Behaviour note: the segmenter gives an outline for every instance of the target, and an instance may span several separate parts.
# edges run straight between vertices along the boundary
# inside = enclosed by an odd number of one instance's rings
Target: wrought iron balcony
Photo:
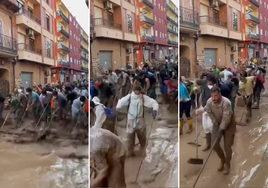
[[[14,13],[18,12],[20,8],[19,8],[17,4],[17,0],[0,0],[0,5],[2,5],[6,7],[6,8],[10,10]]]
[[[104,26],[109,27],[115,29],[122,30],[122,24],[114,23],[116,22],[108,20],[101,18],[95,18],[94,21],[94,26]]]
[[[88,40],[84,37],[85,36],[81,34],[81,37],[84,41],[85,42],[88,44]]]
[[[177,25],[178,25],[177,21],[176,21],[167,15],[167,20],[171,22],[172,24]]]
[[[64,60],[60,60],[59,63],[60,61],[60,65],[67,67],[70,67],[70,63],[68,61]]]
[[[257,7],[259,7],[259,5],[258,1],[254,0],[247,0]]]
[[[254,33],[250,32],[252,33],[247,33],[246,35],[246,39],[255,40],[260,40],[260,36],[258,34]]]
[[[178,35],[178,32],[173,30],[169,28],[167,28],[167,31],[172,34],[177,35]]]
[[[152,35],[144,35],[142,38],[142,40],[150,41],[151,42],[155,42],[155,37]]]
[[[60,10],[57,12],[57,15],[61,17],[67,24],[69,24],[69,20],[68,17],[66,17],[64,13]]]
[[[141,21],[149,24],[153,26],[154,24],[154,20],[150,18],[146,17],[148,16],[143,15],[142,17],[141,15]]]
[[[21,8],[18,13],[18,15],[21,15],[22,14],[33,20],[39,24],[41,24],[41,21],[33,15],[33,13],[26,9]]]
[[[168,44],[173,45],[178,45],[178,42],[177,41],[173,41],[169,39],[168,40]]]
[[[199,16],[198,12],[193,11],[193,10],[181,7],[180,8],[180,27],[189,27],[198,29],[199,27]]]
[[[70,52],[69,48],[63,44],[59,43],[58,44],[58,49],[60,49],[68,53]]]
[[[253,22],[257,24],[261,23],[260,22],[258,18],[251,14],[246,14],[246,20],[252,21]]]
[[[84,71],[88,71],[89,68],[87,67],[81,66],[80,69]]]
[[[6,53],[4,52],[8,53],[17,54],[17,43],[15,39],[5,35],[0,34],[0,53],[2,52]]]
[[[174,9],[167,3],[166,2],[167,9],[177,16],[178,16],[178,12],[174,11],[176,10]]]
[[[85,48],[81,43],[80,47],[81,45],[81,49],[88,53],[89,52],[87,48]]]
[[[18,50],[27,50],[27,51],[41,55],[42,55],[42,50],[40,49],[35,48],[34,46],[23,43],[18,43]]]
[[[82,55],[81,56],[81,60],[83,60],[87,62],[89,61],[88,58]]]
[[[227,28],[227,22],[224,22],[218,19],[212,17],[206,16],[200,16],[200,20],[201,24],[210,24],[221,27]]]
[[[66,38],[69,38],[70,37],[68,32],[62,27],[58,27],[58,32],[62,33]]]
[[[93,20],[93,15],[90,15],[90,31],[93,31],[94,30],[94,26],[93,22],[94,18]]]
[[[154,9],[154,7],[153,3],[148,0],[141,0],[139,1],[143,3],[152,9]]]

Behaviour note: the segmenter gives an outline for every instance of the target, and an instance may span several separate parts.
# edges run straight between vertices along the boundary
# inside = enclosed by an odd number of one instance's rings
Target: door
[[[253,58],[254,49],[252,48],[248,48],[249,59]]]
[[[213,67],[211,66],[216,65],[216,54],[217,50],[215,49],[205,49],[204,52],[205,67]]]
[[[31,87],[32,87],[32,73],[28,73],[24,72],[25,73],[21,73],[22,85],[25,89]]]
[[[112,52],[102,51],[103,52],[99,52],[99,56],[100,64],[103,69],[103,71],[106,71],[111,70],[112,66],[111,67],[112,63]]]

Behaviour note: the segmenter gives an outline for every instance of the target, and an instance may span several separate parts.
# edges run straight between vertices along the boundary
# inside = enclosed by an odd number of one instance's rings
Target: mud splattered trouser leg
[[[143,118],[141,118],[137,124],[136,128],[133,128],[134,122],[133,120],[129,120],[127,124],[127,156],[132,156],[134,155],[135,141],[135,135],[137,134],[138,139],[140,144],[140,149],[143,150],[146,144],[146,127],[145,122]]]
[[[254,96],[251,95],[247,97],[246,100],[246,115],[245,113],[246,117],[246,121],[248,122],[252,116],[252,97]]]
[[[16,126],[18,126],[20,122],[22,119],[22,117],[24,113],[25,109],[24,110],[21,106],[21,108],[19,108],[15,111],[14,118]]]
[[[42,112],[40,111],[42,111],[41,106],[42,105],[37,105],[32,107],[32,112],[34,117],[35,123],[37,123],[40,117]]]

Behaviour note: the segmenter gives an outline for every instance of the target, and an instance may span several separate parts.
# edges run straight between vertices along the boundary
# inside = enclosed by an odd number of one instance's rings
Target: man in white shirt
[[[111,83],[115,86],[117,83],[118,77],[116,73],[110,70],[109,69],[108,81]]]

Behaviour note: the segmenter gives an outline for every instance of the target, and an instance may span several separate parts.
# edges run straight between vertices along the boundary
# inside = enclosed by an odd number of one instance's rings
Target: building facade
[[[259,32],[260,38],[259,51],[259,55],[258,53],[256,54],[255,52],[256,57],[266,57],[267,59],[268,51],[268,28],[267,30],[268,24],[268,0],[260,0],[259,3],[259,20],[260,22],[259,27],[260,31]]]
[[[89,39],[85,33],[84,38],[81,37],[81,27],[74,16],[70,13],[66,6],[65,6],[61,0],[56,0],[55,3],[56,16],[55,21],[55,26],[56,40],[55,44],[56,54],[55,52],[56,64],[52,69],[53,79],[54,82],[70,82],[80,80],[86,78],[88,70],[83,67],[87,66],[85,58],[81,59],[82,47],[88,52],[87,45],[82,46],[82,44],[87,43],[83,40]]]
[[[133,66],[136,61],[135,45],[138,41],[136,22],[137,14],[138,10],[135,4],[134,0],[127,1],[123,0],[100,1],[96,0],[90,0],[90,10],[92,22],[94,24],[90,24],[91,33],[94,33],[94,40],[92,40],[91,49],[91,61],[93,65],[92,69],[97,69],[101,68],[103,71],[114,70],[119,68],[126,67],[127,62]]]

